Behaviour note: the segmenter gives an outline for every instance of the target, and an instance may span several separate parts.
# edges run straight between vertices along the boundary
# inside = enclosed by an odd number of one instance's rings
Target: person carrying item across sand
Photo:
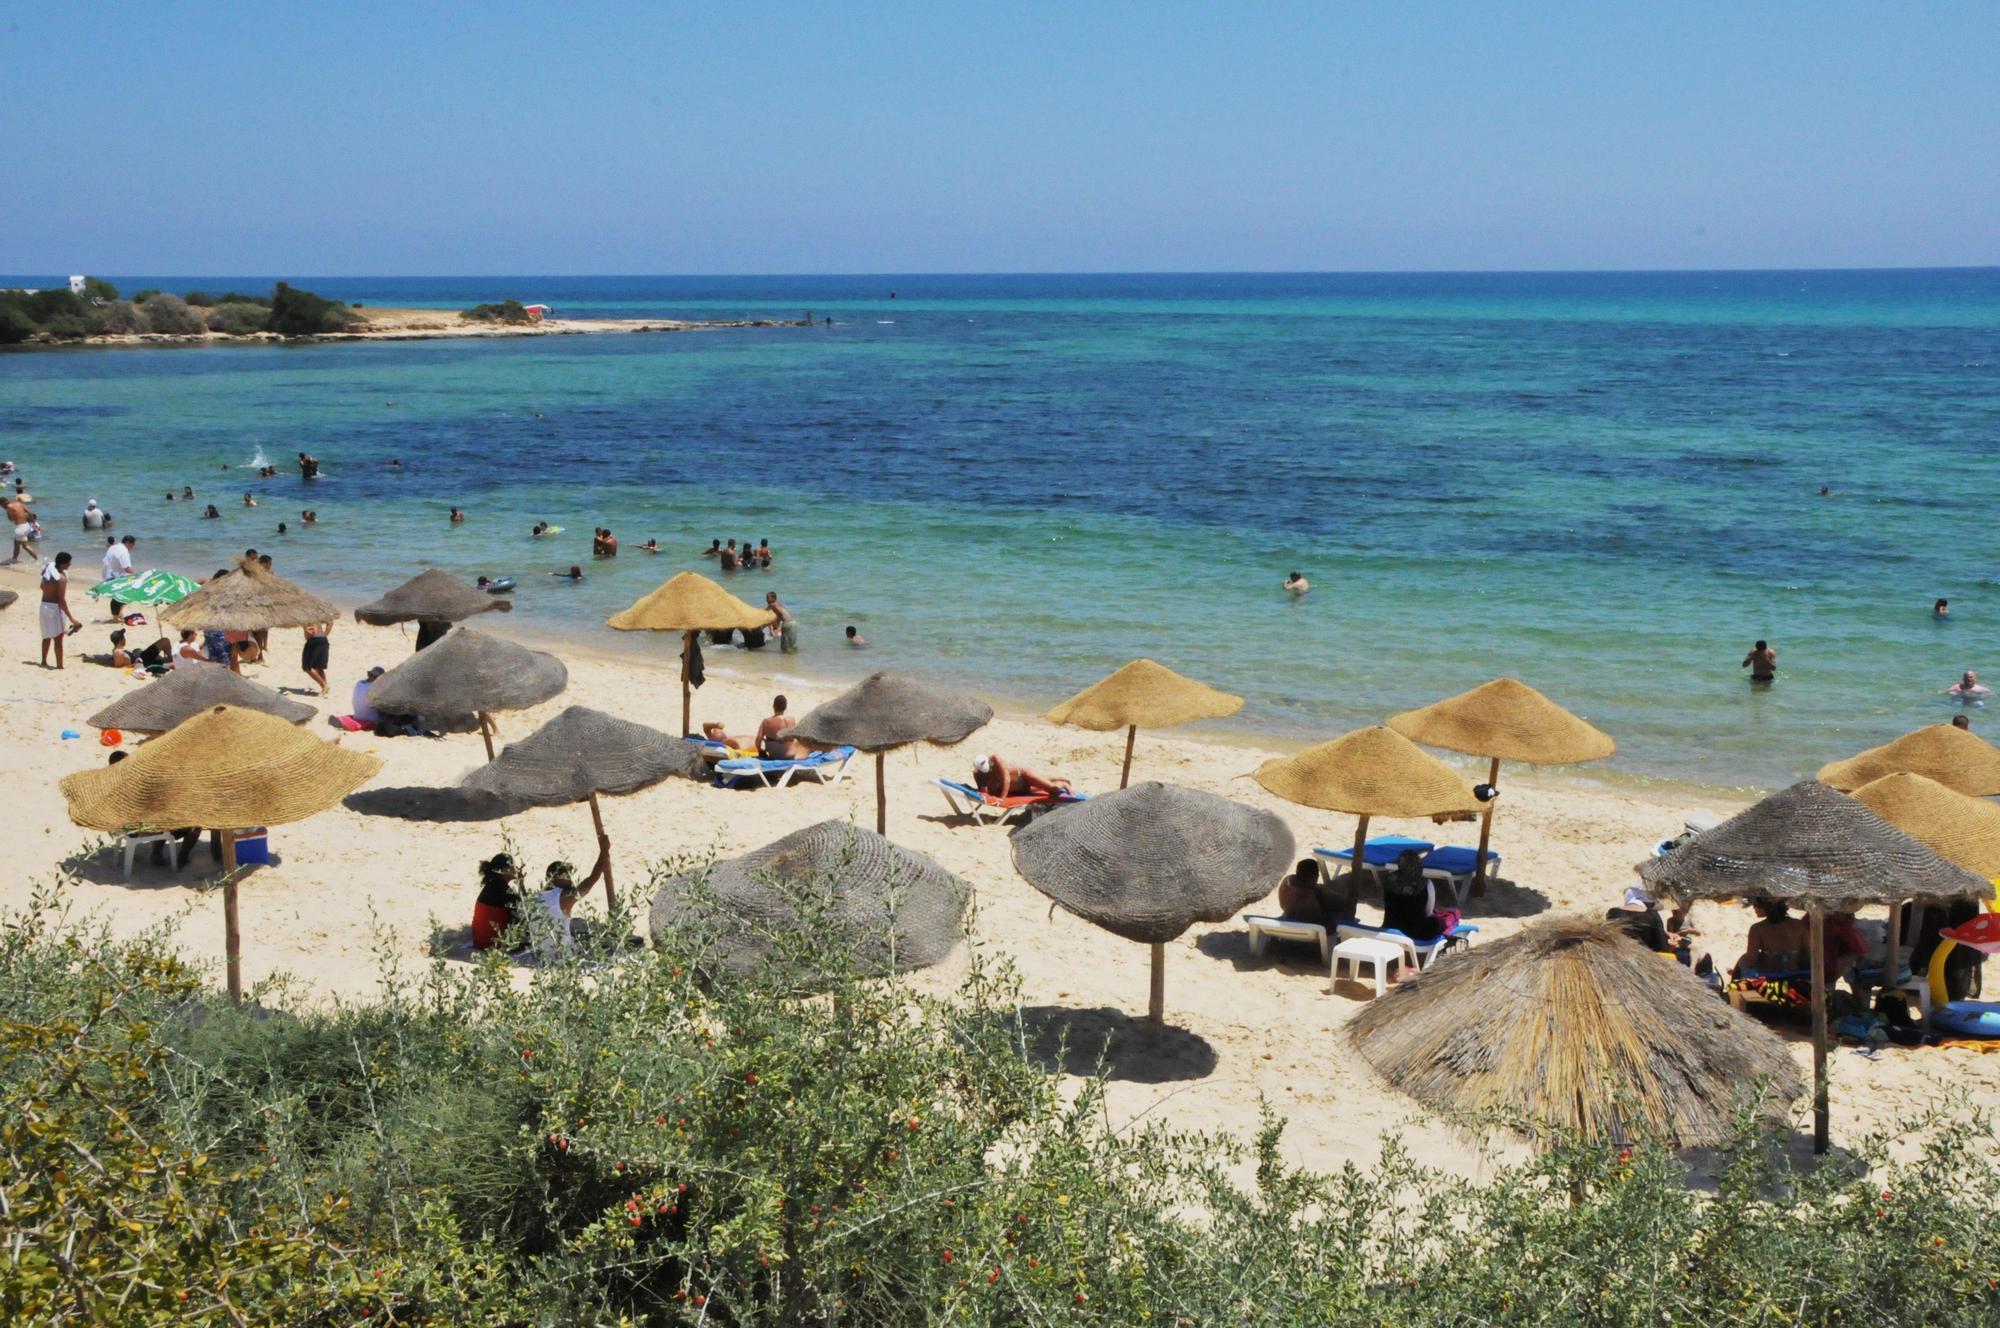
[[[54,668],[60,671],[64,666],[64,639],[69,630],[81,629],[82,624],[70,609],[67,598],[68,584],[68,569],[73,559],[65,550],[43,564],[40,575],[40,599],[41,664],[48,669],[51,643],[54,649]],[[72,626],[66,629],[65,620]]]

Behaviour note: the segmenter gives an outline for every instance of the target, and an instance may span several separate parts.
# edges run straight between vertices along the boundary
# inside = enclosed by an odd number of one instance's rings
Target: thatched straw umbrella
[[[264,568],[254,559],[242,559],[236,569],[210,581],[197,592],[160,612],[161,622],[182,629],[245,632],[278,628],[300,627],[337,621],[341,615],[337,607]]]
[[[1769,898],[1808,909],[1815,1060],[1815,1147],[1821,1153],[1828,1147],[1828,1105],[1825,1072],[1827,1033],[1823,913],[1873,902],[1896,907],[1903,899],[1944,900],[1985,897],[1992,889],[1983,879],[1948,861],[1859,802],[1813,779],[1769,796],[1738,815],[1639,867],[1641,878],[1658,893],[1677,900]]]
[[[420,625],[417,649],[421,651],[442,636],[444,627],[486,612],[510,612],[513,606],[509,600],[488,594],[463,579],[433,567],[422,572],[371,603],[354,610],[356,621],[374,625],[393,625],[414,621]]]
[[[1923,842],[1947,860],[1990,881],[2000,874],[2000,807],[1989,801],[1958,793],[1925,776],[1911,773],[1887,775],[1853,791],[1852,796],[1902,831]],[[1885,985],[1894,981],[1901,951],[1901,904],[1891,906],[1884,974]]]
[[[389,713],[477,717],[489,760],[495,759],[491,712],[527,709],[559,695],[567,686],[567,668],[557,657],[464,627],[457,627],[433,646],[383,674],[369,687],[370,704]]]
[[[204,714],[187,719],[122,762],[65,776],[59,784],[74,823],[113,834],[195,827],[219,830],[223,847],[226,972],[231,1000],[241,1000],[240,950],[234,833],[244,827],[284,824],[305,819],[333,805],[381,768],[375,757],[324,742],[276,716],[220,705]]]
[[[796,831],[742,856],[666,880],[651,907],[651,931],[656,940],[689,919],[709,917],[690,899],[700,886],[721,906],[712,919],[722,927],[717,941],[724,963],[735,972],[749,972],[763,963],[778,944],[776,938],[797,933],[808,921],[799,917],[799,890],[822,886],[831,890],[823,911],[809,908],[810,926],[829,929],[866,972],[892,973],[939,963],[956,944],[971,891],[968,883],[923,855],[903,848],[873,832],[837,819]]]
[[[1257,783],[1277,796],[1300,805],[1358,816],[1351,869],[1357,882],[1364,867],[1368,826],[1373,816],[1426,817],[1478,811],[1481,798],[1462,776],[1387,727],[1377,726],[1357,730],[1287,757],[1265,762],[1253,775]]]
[[[1487,786],[1497,789],[1501,760],[1538,765],[1574,764],[1607,758],[1615,753],[1615,740],[1524,683],[1505,677],[1436,703],[1390,717],[1388,726],[1419,744],[1491,759]],[[1483,888],[1495,804],[1489,800],[1483,811],[1473,879],[1474,891]]]
[[[1824,766],[1816,778],[1838,790],[1851,791],[1891,773],[1921,774],[1957,792],[1976,797],[2000,795],[2000,749],[1971,733],[1947,723],[1923,727],[1891,742]]]
[[[888,751],[922,741],[944,747],[959,743],[993,719],[992,707],[974,699],[932,687],[902,675],[881,671],[802,717],[786,736],[819,748],[850,746],[876,756],[877,834],[886,834],[885,756]]]
[[[1721,1001],[1684,966],[1663,960],[1606,920],[1567,917],[1539,923],[1476,950],[1367,1006],[1349,1025],[1353,1045],[1389,1081],[1431,1108],[1466,1111],[1496,1110],[1590,1140],[1619,1143],[1636,1134],[1676,1148],[1718,1145],[1731,1137],[1733,1113],[1763,1094],[1776,1115],[1803,1089],[1794,1063],[1778,1036]]]
[[[1223,692],[1179,674],[1151,660],[1142,658],[1131,662],[1047,712],[1046,720],[1096,731],[1128,730],[1119,788],[1127,788],[1138,727],[1161,728],[1235,714],[1244,704],[1243,698]]]
[[[302,724],[317,713],[314,707],[286,698],[274,690],[243,678],[225,668],[200,665],[178,668],[99,711],[86,722],[92,727],[146,734],[166,733],[186,720],[222,705],[268,714],[290,724]]]
[[[690,666],[695,634],[700,631],[751,630],[771,626],[776,616],[767,609],[754,608],[707,578],[692,572],[681,572],[617,615],[607,619],[607,625],[620,631],[673,631],[682,633],[681,676],[683,703],[683,736],[692,731]]]
[[[1295,841],[1283,821],[1274,814],[1212,795],[1154,781],[1092,799],[1025,825],[1011,834],[1013,865],[1030,884],[1069,911],[1119,936],[1151,946],[1151,976],[1148,1019],[1157,1025],[1164,1020],[1164,945],[1198,922],[1221,922],[1266,894],[1291,865]]]
[[[709,771],[694,746],[657,730],[580,706],[571,706],[520,742],[508,744],[496,759],[472,772],[452,788],[386,788],[357,795],[347,801],[352,810],[413,820],[474,821],[497,819],[530,808],[588,802],[600,849],[607,854],[605,880],[608,904],[616,908],[615,889],[599,796],[633,793],[675,774],[704,780]]]

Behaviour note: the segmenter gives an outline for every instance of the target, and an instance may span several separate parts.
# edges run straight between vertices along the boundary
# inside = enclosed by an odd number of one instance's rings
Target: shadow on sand
[[[1219,1058],[1210,1042],[1196,1034],[1173,1026],[1154,1026],[1144,1019],[1107,1006],[1092,1009],[1040,1006],[1020,1009],[1019,1016],[1026,1054],[1049,1070],[1085,1077],[1098,1072],[1100,1056],[1108,1079],[1142,1083],[1161,1083],[1204,1078],[1215,1070]]]

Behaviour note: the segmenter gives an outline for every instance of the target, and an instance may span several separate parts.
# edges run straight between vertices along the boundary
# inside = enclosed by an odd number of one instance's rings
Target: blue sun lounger
[[[1393,868],[1399,855],[1406,850],[1414,850],[1422,854],[1431,852],[1435,847],[1434,842],[1395,835],[1387,835],[1370,838],[1364,845],[1362,869],[1374,876]],[[1318,848],[1313,851],[1316,857],[1340,864],[1351,864],[1353,856],[1352,848],[1336,850]]]
[[[1441,846],[1426,854],[1421,863],[1425,876],[1435,882],[1442,882],[1451,890],[1455,907],[1463,910],[1466,896],[1471,887],[1479,859],[1479,849],[1462,846]],[[1484,855],[1488,877],[1501,860],[1501,854],[1490,850]]]
[[[847,764],[857,752],[851,745],[831,750],[814,752],[804,758],[788,759],[734,758],[716,762],[714,768],[716,784],[727,786],[743,784],[750,786],[785,787],[808,775],[824,784],[837,784],[845,775]]]

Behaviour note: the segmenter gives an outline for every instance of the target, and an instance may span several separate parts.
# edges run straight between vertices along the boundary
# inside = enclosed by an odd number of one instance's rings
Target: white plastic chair
[[[1248,932],[1248,946],[1252,956],[1262,956],[1269,939],[1275,938],[1313,944],[1318,947],[1321,963],[1332,964],[1331,942],[1327,929],[1322,925],[1299,920],[1267,915],[1245,915],[1243,919]]]
[[[1355,936],[1343,939],[1333,947],[1329,991],[1343,979],[1343,969],[1351,967],[1354,981],[1360,982],[1362,966],[1367,965],[1373,969],[1374,995],[1379,996],[1385,992],[1389,965],[1408,961],[1404,948],[1384,939]]]
[[[177,870],[179,866],[178,855],[178,841],[172,832],[159,832],[150,834],[124,835],[121,839],[123,854],[123,879],[129,881],[132,875],[136,854],[140,847],[146,845],[165,845],[170,869]]]

